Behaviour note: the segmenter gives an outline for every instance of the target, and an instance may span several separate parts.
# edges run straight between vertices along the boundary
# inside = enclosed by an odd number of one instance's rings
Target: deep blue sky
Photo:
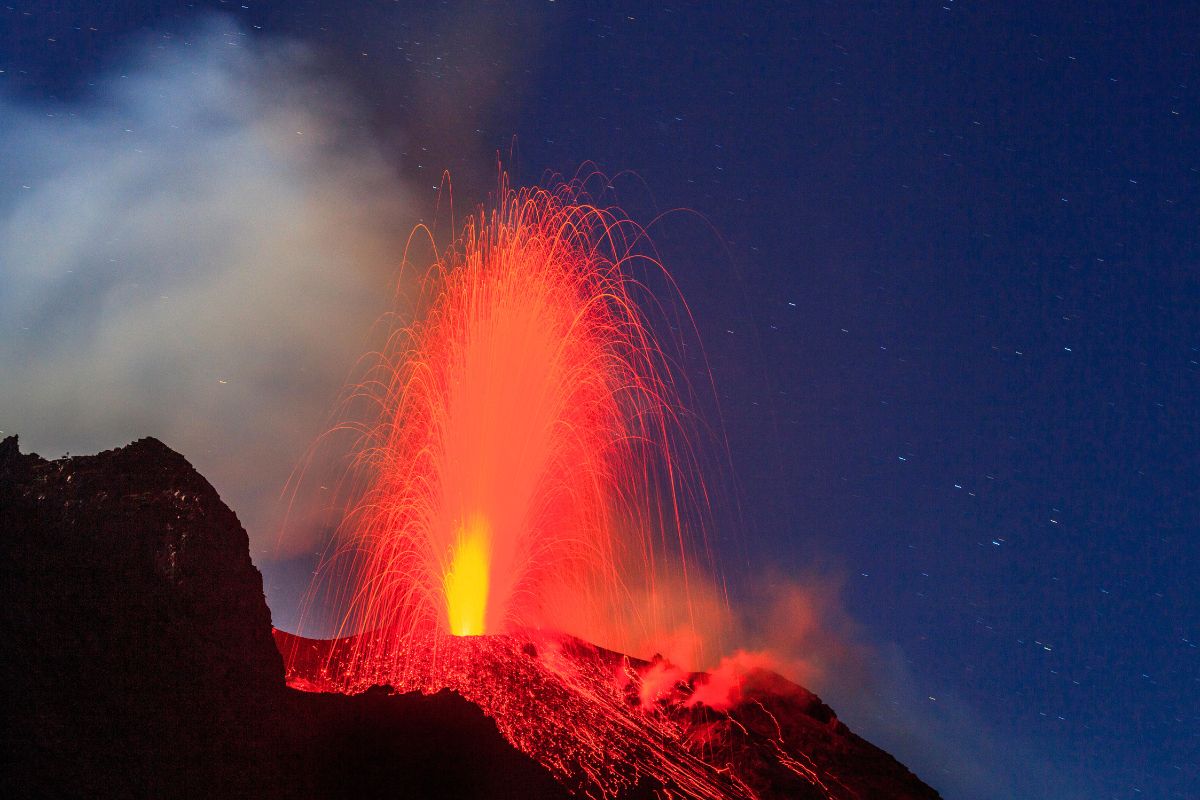
[[[915,755],[914,769],[949,796],[1200,797],[1200,494],[1200,272],[1200,11],[1192,4],[998,4],[962,3],[728,5],[723,11],[562,2],[483,10],[444,4],[418,11],[380,2],[123,3],[117,12],[95,3],[15,1],[0,10],[0,91],[11,97],[69,102],[146,32],[185,35],[205,8],[228,12],[254,37],[293,37],[314,46],[326,71],[362,97],[360,125],[379,138],[400,174],[432,186],[443,168],[453,172],[457,200],[471,206],[490,189],[496,155],[516,144],[515,176],[523,184],[594,161],[607,172],[634,171],[628,210],[644,222],[665,209],[688,208],[652,230],[697,319],[721,401],[744,520],[739,546],[724,554],[748,582],[768,565],[782,573],[834,572],[844,577],[843,600],[871,644],[901,655],[913,697],[956,697],[954,718],[939,717],[945,735],[971,724],[1002,754],[983,757],[1008,783],[941,774],[936,755]]]

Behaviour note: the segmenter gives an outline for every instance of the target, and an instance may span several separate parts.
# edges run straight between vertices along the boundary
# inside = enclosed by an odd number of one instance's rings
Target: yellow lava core
[[[477,515],[472,517],[460,528],[450,564],[443,578],[443,582],[450,633],[457,636],[471,636],[485,634],[486,627],[491,549],[491,533],[486,519]]]

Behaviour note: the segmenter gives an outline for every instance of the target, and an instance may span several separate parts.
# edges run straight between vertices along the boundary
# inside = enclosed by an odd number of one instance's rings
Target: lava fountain
[[[680,509],[705,506],[682,429],[670,362],[657,343],[636,299],[647,291],[629,275],[634,261],[657,266],[656,260],[635,250],[643,232],[613,212],[576,201],[578,186],[502,192],[494,210],[469,219],[458,241],[439,257],[424,279],[425,310],[420,321],[395,331],[359,390],[375,403],[377,419],[364,429],[356,466],[366,488],[342,526],[342,553],[354,561],[346,629],[396,631],[398,653],[405,638],[435,631],[459,636],[553,629],[602,640],[611,637],[614,616],[649,633],[662,622],[646,604],[667,571],[686,587],[693,568],[687,514]]]
[[[483,707],[508,739],[583,793],[610,797],[645,780],[703,798],[745,794],[728,774],[712,767],[689,749],[686,727],[638,702],[644,664],[581,641],[635,652],[682,628],[695,632],[689,586],[709,562],[701,521],[707,502],[679,397],[680,365],[658,344],[642,306],[656,308],[640,274],[665,276],[641,229],[617,212],[586,202],[579,182],[553,189],[509,190],[503,182],[493,207],[468,219],[455,243],[437,255],[422,281],[418,321],[393,329],[353,394],[371,405],[370,423],[353,427],[359,437],[352,474],[355,499],[340,526],[336,549],[319,572],[344,610],[339,638],[319,646],[282,635],[291,683],[302,688],[359,692],[374,684],[430,692],[450,687]]]

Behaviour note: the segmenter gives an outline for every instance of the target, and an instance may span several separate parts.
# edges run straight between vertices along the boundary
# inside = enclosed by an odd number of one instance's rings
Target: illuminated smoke
[[[252,553],[260,566],[273,541],[272,514],[289,473],[323,423],[353,360],[366,343],[371,320],[385,309],[376,288],[388,280],[415,216],[410,193],[360,127],[347,93],[325,81],[311,52],[291,42],[253,39],[225,18],[212,18],[187,35],[148,41],[79,99],[45,105],[0,96],[0,395],[0,429],[47,456],[101,450],[152,434],[186,455],[239,514],[251,536]],[[311,535],[292,530],[291,551],[311,549]]]
[[[417,321],[395,326],[347,401],[347,410],[369,408],[366,421],[347,421],[337,430],[355,435],[354,465],[343,487],[349,509],[314,585],[312,616],[336,608],[340,639],[316,649],[281,638],[292,686],[354,692],[379,684],[430,693],[448,687],[484,708],[507,738],[569,785],[613,796],[648,778],[709,798],[747,796],[743,786],[693,752],[681,724],[646,696],[655,681],[654,668],[581,641],[617,646],[682,638],[694,646],[707,600],[692,604],[689,585],[714,586],[704,537],[707,502],[679,401],[675,365],[656,339],[644,310],[654,302],[638,273],[664,275],[639,228],[616,213],[584,201],[579,183],[553,189],[510,191],[502,184],[493,208],[469,219],[455,243],[438,255],[424,277]]]

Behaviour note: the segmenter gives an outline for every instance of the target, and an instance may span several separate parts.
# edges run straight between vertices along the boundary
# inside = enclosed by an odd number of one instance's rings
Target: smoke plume
[[[321,429],[376,317],[391,305],[389,291],[414,218],[408,191],[359,124],[342,88],[319,77],[317,59],[300,44],[254,40],[225,20],[211,20],[190,37],[148,40],[77,102],[38,105],[0,97],[0,393],[0,430],[21,435],[23,447],[49,456],[101,450],[152,434],[186,455],[243,517],[256,560],[275,554],[274,508],[288,475]]]

